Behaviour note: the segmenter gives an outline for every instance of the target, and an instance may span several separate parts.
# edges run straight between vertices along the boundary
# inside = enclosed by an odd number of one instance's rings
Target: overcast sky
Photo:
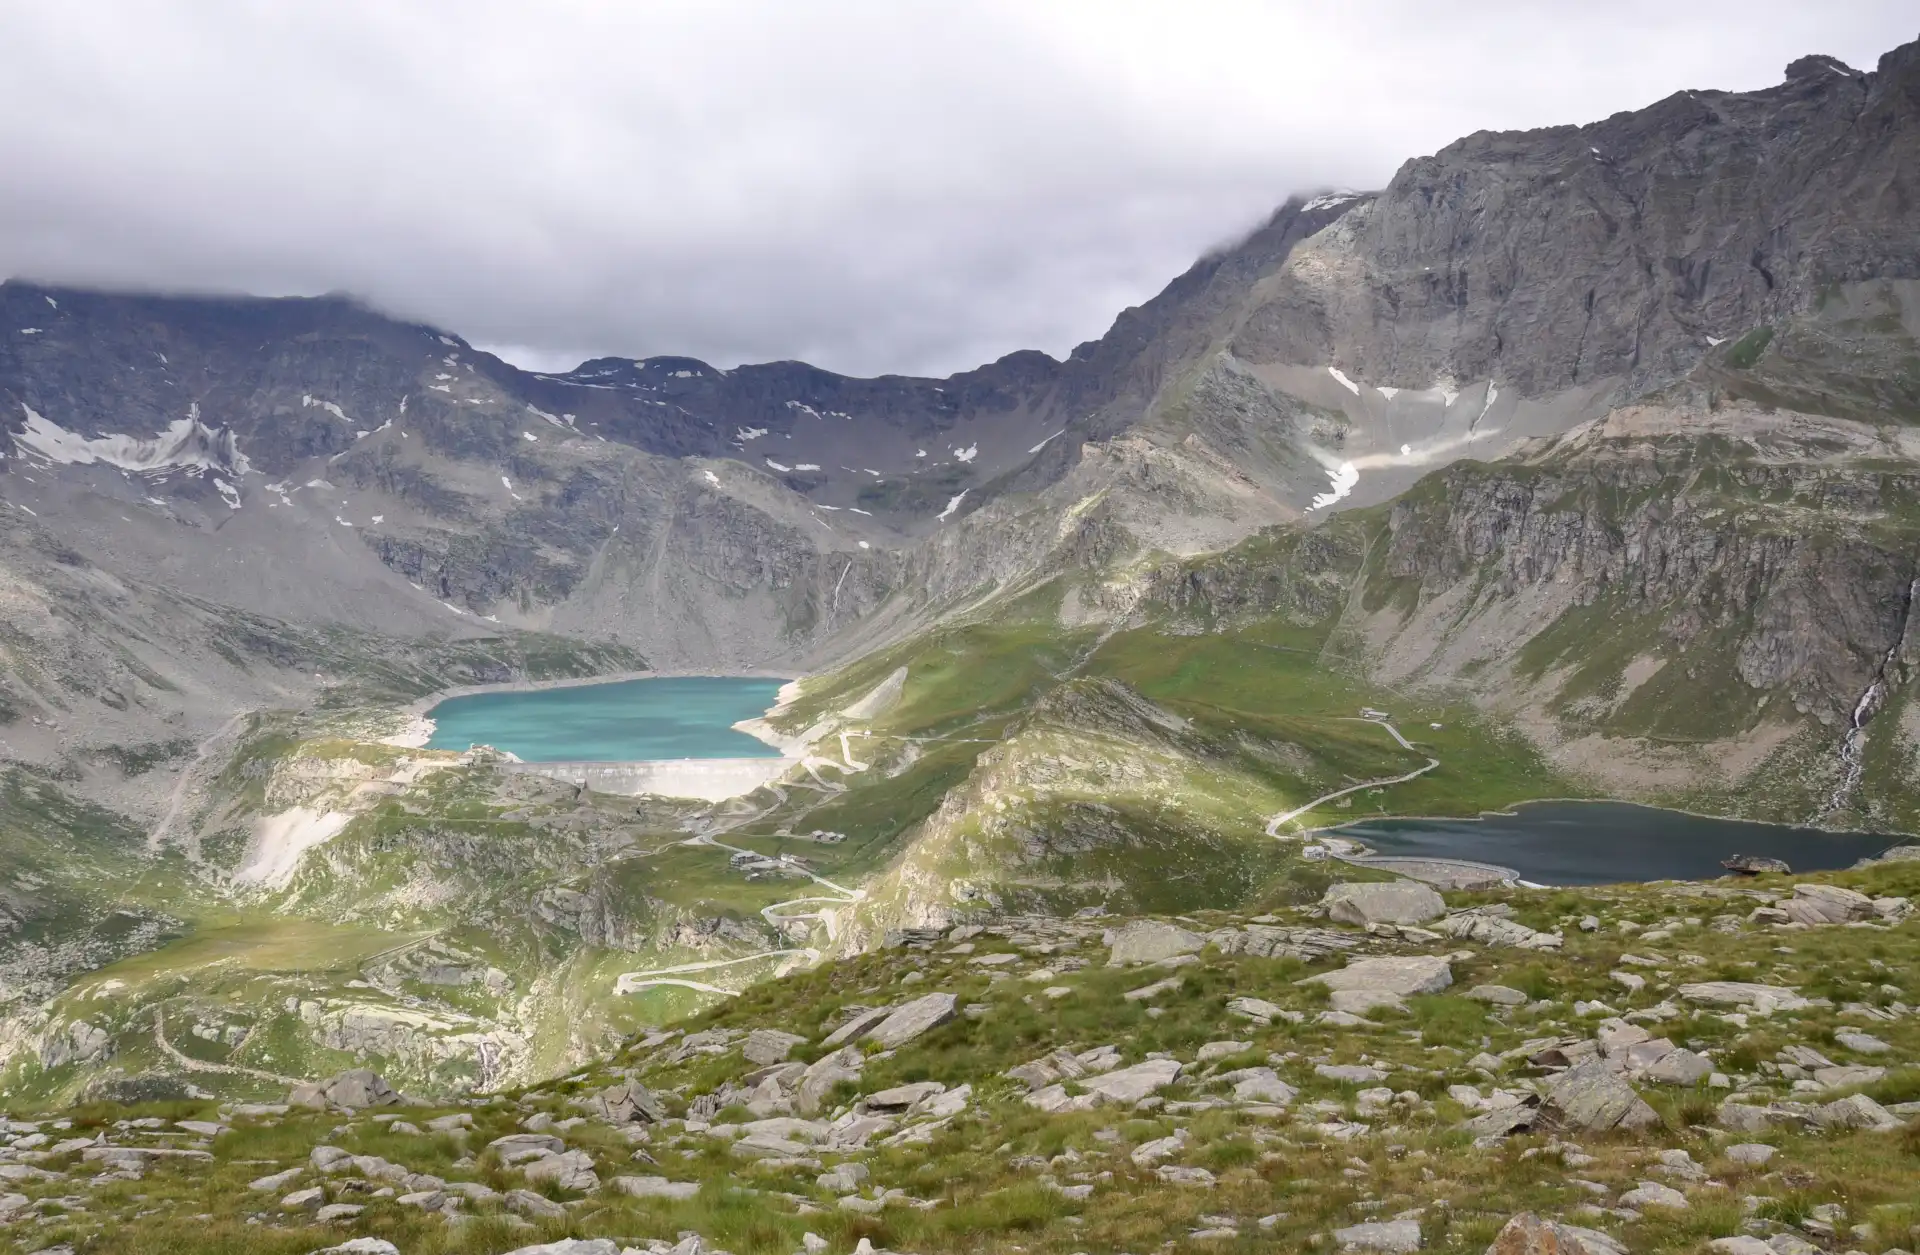
[[[594,355],[690,354],[718,364],[796,357],[843,371],[948,373],[1027,346],[1062,354],[1297,190],[1380,187],[1400,162],[1475,130],[1589,121],[1690,86],[1746,90],[1778,82],[1788,59],[1817,50],[1870,70],[1881,53],[1920,34],[1913,0],[1749,0],[1738,6],[1619,0],[1350,0],[1346,3],[1082,0],[708,0],[588,3],[584,0],[192,0],[12,0],[0,5],[0,273],[65,282],[290,293],[345,290],[543,366]]]

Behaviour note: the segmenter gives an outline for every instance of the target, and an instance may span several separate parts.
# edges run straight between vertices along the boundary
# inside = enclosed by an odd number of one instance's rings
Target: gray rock
[[[521,1168],[522,1175],[530,1182],[551,1181],[561,1189],[576,1191],[591,1191],[597,1189],[600,1183],[591,1156],[578,1150],[548,1155],[526,1162]]]
[[[1625,1246],[1609,1235],[1596,1230],[1570,1225],[1531,1213],[1521,1213],[1509,1219],[1484,1255],[1627,1255]]]
[[[856,1014],[836,1028],[822,1040],[822,1046],[829,1049],[836,1048],[864,1033],[887,1018],[894,1011],[890,1006],[864,1010]]]
[[[1658,1207],[1676,1210],[1687,1210],[1689,1205],[1685,1195],[1671,1187],[1656,1182],[1641,1181],[1635,1189],[1623,1193],[1618,1200],[1620,1206],[1638,1210],[1650,1207]]]
[[[1342,1251],[1378,1252],[1382,1255],[1402,1255],[1422,1249],[1422,1240],[1419,1224],[1417,1220],[1398,1220],[1386,1222],[1371,1222],[1333,1230],[1335,1245]]]
[[[1883,1066],[1835,1066],[1817,1069],[1813,1078],[1822,1086],[1829,1089],[1851,1086],[1875,1084],[1884,1079],[1887,1071]]]
[[[1215,1175],[1203,1167],[1175,1165],[1163,1165],[1155,1170],[1157,1178],[1166,1183],[1193,1188],[1212,1188],[1216,1183]]]
[[[1227,1008],[1228,1012],[1236,1016],[1264,1025],[1270,1024],[1276,1019],[1287,1018],[1290,1013],[1276,1004],[1261,999],[1249,997],[1236,997],[1228,1001]]]
[[[1520,1006],[1528,1002],[1529,998],[1524,992],[1506,986],[1494,984],[1485,984],[1475,986],[1468,990],[1466,996],[1471,999],[1492,1005],[1507,1006]]]
[[[620,1255],[620,1246],[608,1239],[568,1239],[522,1247],[506,1253],[506,1255]]]
[[[863,1101],[868,1110],[887,1112],[903,1112],[919,1103],[924,1099],[943,1093],[947,1087],[941,1082],[926,1081],[911,1083],[876,1092],[866,1097]]]
[[[1183,928],[1156,920],[1140,920],[1129,923],[1115,932],[1110,949],[1109,962],[1115,965],[1156,962],[1200,951],[1207,942],[1203,936]]]
[[[1439,956],[1394,956],[1353,959],[1343,969],[1306,978],[1300,984],[1319,983],[1332,990],[1363,990],[1389,993],[1401,996],[1439,992],[1452,984],[1451,970],[1447,958]]]
[[[1177,1080],[1183,1071],[1182,1064],[1173,1060],[1149,1060],[1082,1081],[1088,1093],[1108,1102],[1125,1105],[1138,1102]]]
[[[333,1203],[321,1207],[313,1213],[315,1221],[325,1224],[354,1219],[361,1215],[365,1209],[363,1205],[343,1203]]]
[[[658,1123],[666,1118],[665,1106],[641,1082],[631,1079],[598,1092],[591,1101],[591,1110],[601,1119],[611,1124],[646,1123]]]
[[[1378,1010],[1406,1010],[1406,1004],[1400,995],[1382,990],[1370,989],[1339,989],[1331,993],[1330,1004],[1333,1010],[1347,1014],[1364,1016]]]
[[[1675,1048],[1663,1054],[1661,1058],[1646,1068],[1641,1074],[1645,1079],[1658,1083],[1680,1085],[1692,1085],[1707,1077],[1713,1070],[1709,1060],[1687,1048]]]
[[[559,1154],[566,1149],[564,1141],[556,1136],[544,1133],[516,1133],[501,1136],[488,1143],[487,1149],[494,1151],[503,1159],[510,1162],[517,1158],[528,1158],[551,1154]],[[325,1167],[317,1162],[315,1167]],[[320,1148],[316,1148],[316,1157]]]
[[[524,1189],[516,1189],[505,1192],[502,1203],[510,1211],[539,1220],[564,1220],[569,1214],[565,1207],[536,1192]]]
[[[1722,1127],[1736,1132],[1749,1133],[1764,1132],[1773,1121],[1768,1110],[1763,1107],[1741,1103],[1728,1099],[1721,1104],[1716,1115],[1716,1122]]]
[[[1385,1079],[1389,1074],[1381,1069],[1364,1065],[1343,1065],[1319,1064],[1313,1069],[1318,1076],[1341,1083],[1362,1084],[1369,1084]]]
[[[1710,1005],[1728,1005],[1752,1008],[1756,1013],[1767,1014],[1780,1010],[1800,1010],[1811,1004],[1791,988],[1755,983],[1715,981],[1680,985],[1677,993],[1683,1000]]]
[[[616,1176],[613,1181],[614,1187],[624,1194],[639,1198],[658,1198],[678,1201],[690,1199],[698,1194],[700,1187],[698,1182],[673,1181],[659,1176]]]
[[[320,1109],[335,1107],[356,1110],[394,1105],[402,1101],[402,1096],[389,1085],[383,1077],[368,1069],[353,1069],[341,1073],[325,1081],[305,1083],[294,1087],[289,1095],[288,1105]]]
[[[1835,924],[1876,918],[1877,914],[1872,899],[1866,895],[1844,887],[1820,884],[1796,884],[1792,898],[1778,904],[1792,921],[1812,926]]]
[[[283,1211],[314,1211],[326,1201],[324,1188],[310,1187],[292,1192],[281,1198],[279,1205]]]
[[[1129,1158],[1135,1166],[1143,1168],[1152,1167],[1183,1153],[1188,1141],[1188,1132],[1184,1129],[1178,1129],[1170,1135],[1143,1143],[1131,1152]]]
[[[1285,1105],[1296,1099],[1297,1089],[1281,1080],[1272,1067],[1253,1067],[1224,1073],[1218,1078],[1232,1085],[1235,1101]]]
[[[806,1068],[795,1091],[795,1108],[805,1114],[810,1115],[818,1112],[825,1096],[835,1087],[843,1082],[858,1081],[865,1059],[856,1047],[844,1047],[820,1058]]]
[[[312,1255],[400,1255],[398,1248],[392,1243],[384,1239],[368,1237],[357,1237],[340,1244],[316,1251]]]
[[[892,1012],[867,1033],[867,1037],[886,1049],[896,1049],[954,1018],[957,1000],[952,993],[933,993],[910,1001]]]
[[[303,1170],[297,1167],[256,1179],[250,1183],[249,1189],[258,1192],[277,1192],[299,1178]]]
[[[1553,1078],[1542,1088],[1542,1121],[1553,1128],[1602,1132],[1617,1128],[1632,1129],[1646,1128],[1658,1122],[1658,1115],[1606,1061],[1595,1059],[1573,1067]]]
[[[793,1048],[803,1043],[806,1039],[799,1035],[771,1029],[757,1029],[750,1033],[743,1047],[743,1055],[748,1061],[763,1066],[785,1062]]]
[[[1707,1248],[1716,1255],[1776,1255],[1774,1248],[1755,1236],[1743,1234],[1715,1239],[1709,1242]]]
[[[1857,1053],[1878,1054],[1887,1052],[1890,1048],[1887,1043],[1870,1034],[1856,1030],[1839,1030],[1834,1035],[1835,1041],[1840,1045]]]
[[[1730,1162],[1747,1166],[1757,1166],[1767,1164],[1776,1153],[1776,1148],[1770,1145],[1761,1143],[1741,1143],[1727,1146],[1723,1153]]]
[[[1434,924],[1435,929],[1445,935],[1490,945],[1531,950],[1557,950],[1563,945],[1561,934],[1541,932],[1479,907],[1452,914]]]
[[[1902,1127],[1902,1122],[1879,1103],[1863,1094],[1855,1094],[1814,1108],[1809,1114],[1814,1123],[1825,1130],[1862,1129],[1872,1131],[1890,1131]]]
[[[1444,915],[1447,909],[1444,898],[1428,885],[1413,880],[1399,880],[1385,883],[1337,883],[1329,887],[1321,901],[1330,918],[1340,922],[1362,925],[1381,923],[1403,925],[1417,925]]]

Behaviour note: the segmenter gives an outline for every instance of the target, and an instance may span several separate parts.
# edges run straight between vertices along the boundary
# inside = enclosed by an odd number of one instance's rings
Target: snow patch
[[[19,334],[24,335],[35,335],[43,333],[43,329],[34,327],[24,328],[19,329]]]
[[[703,470],[702,474],[711,485],[718,487],[721,482],[718,476],[711,470]]]
[[[302,395],[302,408],[318,408],[353,426],[354,420],[348,417],[339,405],[333,402],[320,400],[308,395]]]
[[[787,473],[791,472],[793,468],[782,464],[770,458],[766,458],[764,463],[770,468],[781,473]]]
[[[210,429],[199,421],[197,405],[191,408],[188,417],[174,421],[159,435],[150,439],[117,434],[90,438],[68,431],[21,402],[26,419],[25,428],[13,436],[17,447],[53,463],[86,465],[100,463],[131,471],[149,472],[169,467],[191,467],[245,474],[251,469],[230,431]]]
[[[1376,389],[1380,394],[1390,400],[1394,398],[1400,390],[1399,388],[1390,386],[1377,386]]]
[[[228,506],[235,511],[241,509],[241,498],[237,488],[220,477],[216,476],[213,482]]]
[[[977,456],[977,444],[970,444],[967,448],[955,450],[956,459],[963,463],[971,463]]]
[[[233,876],[233,883],[273,889],[283,888],[291,881],[305,852],[329,841],[345,828],[350,817],[339,811],[316,812],[305,807],[295,807],[287,811],[256,820],[245,860]]]
[[[1064,428],[1050,435],[1028,450],[1029,454],[1036,454],[1042,449],[1051,441],[1064,433]]]
[[[920,449],[915,452],[914,457],[918,459],[923,459],[929,455],[925,449]]]
[[[1359,395],[1359,386],[1340,370],[1330,365],[1327,369],[1329,374],[1339,383],[1355,395]]]
[[[752,427],[740,427],[735,434],[735,442],[744,443],[768,435],[768,429]]]
[[[1331,485],[1329,491],[1315,496],[1309,506],[1309,511],[1327,508],[1348,496],[1358,481],[1359,473],[1352,462],[1341,462],[1338,466],[1327,468]]]
[[[521,435],[523,439],[529,442],[537,442],[538,437],[530,432],[523,431]]]
[[[349,521],[337,515],[335,517],[335,522],[342,526],[351,528],[354,525]]]
[[[795,467],[796,471],[809,472],[816,472],[822,469],[819,464],[807,463],[797,463]]]
[[[945,507],[936,517],[936,521],[945,521],[953,515],[967,494],[967,490],[962,490],[960,493],[951,498]]]
[[[1726,339],[1709,335],[1705,337],[1707,344],[1711,347],[1717,347],[1722,344],[1726,343]]]
[[[1318,196],[1305,203],[1302,207],[1302,212],[1313,212],[1333,207],[1352,200],[1358,199],[1358,194],[1350,192],[1334,192]]]

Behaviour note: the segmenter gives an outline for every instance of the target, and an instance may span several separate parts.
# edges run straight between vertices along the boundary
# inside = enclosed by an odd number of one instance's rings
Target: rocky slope
[[[1387,810],[1450,815],[1542,796],[1636,796],[1725,813],[1913,830],[1920,735],[1910,651],[1920,370],[1920,256],[1914,253],[1920,45],[1863,74],[1810,58],[1765,92],[1688,94],[1586,127],[1472,138],[1407,165],[1381,193],[1297,199],[1061,362],[1025,353],[946,380],[850,380],[789,362],[723,371],[688,359],[605,360],[546,376],[344,301],[155,298],[0,284],[0,731],[6,763],[1,1063],[13,1093],[69,1102],[114,1078],[169,1077],[224,1091],[371,1062],[420,1093],[457,1094],[575,1070],[621,1040],[786,969],[978,914],[1248,910],[1304,873],[1269,833]],[[392,743],[407,700],[455,684],[646,667],[810,671],[771,727],[812,747],[783,784],[722,804],[602,798]]]

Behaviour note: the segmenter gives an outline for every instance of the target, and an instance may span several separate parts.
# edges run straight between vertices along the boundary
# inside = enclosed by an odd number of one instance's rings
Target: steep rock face
[[[1729,736],[1751,727],[1774,694],[1829,728],[1848,726],[1875,681],[1900,687],[1915,578],[1913,504],[1920,489],[1920,468],[1892,457],[1899,438],[1786,414],[1643,411],[1623,412],[1531,463],[1451,467],[1393,505],[1374,568],[1371,596],[1387,674],[1462,677],[1494,663],[1502,680],[1555,670],[1568,685],[1597,699],[1571,711],[1629,731],[1678,731],[1707,709]],[[1716,692],[1705,709],[1681,698],[1689,688]]]
[[[1385,190],[1352,211],[1353,248],[1346,272],[1293,276],[1248,322],[1233,348],[1251,361],[1334,362],[1356,378],[1420,389],[1439,379],[1494,379],[1536,396],[1606,378],[1633,392],[1680,376],[1696,363],[1710,344],[1808,308],[1825,286],[1846,281],[1920,276],[1920,240],[1911,229],[1920,190],[1920,44],[1887,53],[1875,73],[1860,74],[1824,57],[1796,61],[1782,84],[1754,93],[1689,91],[1601,122],[1520,133],[1479,133],[1403,166]]]

